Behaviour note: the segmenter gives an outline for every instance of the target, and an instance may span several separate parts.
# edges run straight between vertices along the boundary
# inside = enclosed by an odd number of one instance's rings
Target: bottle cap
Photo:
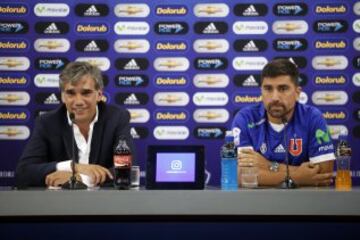
[[[339,135],[339,140],[347,140],[347,138],[348,132],[347,134],[346,130],[343,129],[343,131],[342,129]]]
[[[225,137],[225,141],[227,142],[234,141],[234,136],[232,131],[226,131]]]

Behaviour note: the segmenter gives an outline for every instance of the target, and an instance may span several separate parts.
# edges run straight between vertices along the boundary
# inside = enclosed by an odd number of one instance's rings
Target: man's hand
[[[45,183],[47,186],[51,186],[56,187],[61,185],[65,183],[69,180],[72,175],[72,173],[67,171],[56,171],[47,175],[45,179]],[[78,179],[81,177],[77,176],[77,180]]]
[[[238,165],[239,167],[246,166],[256,166],[260,169],[264,169],[268,170],[270,165],[270,161],[268,160],[259,153],[251,149],[242,149],[238,157]]]
[[[99,165],[91,164],[76,164],[76,172],[79,174],[83,174],[87,175],[93,180],[92,183],[92,184],[97,185],[101,184],[105,182],[107,176],[111,179],[113,179],[113,177],[109,170]]]
[[[292,177],[296,184],[303,186],[327,186],[331,184],[332,182],[332,177],[333,179],[332,173],[320,173],[320,167],[321,166],[312,164],[309,162],[303,162],[292,174],[291,172],[291,177]]]

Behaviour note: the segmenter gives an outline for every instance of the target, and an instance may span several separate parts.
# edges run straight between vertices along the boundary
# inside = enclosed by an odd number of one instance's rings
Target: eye
[[[91,95],[94,91],[92,90],[85,90],[81,92],[82,96],[85,96],[86,97]]]
[[[289,87],[285,85],[286,86],[280,86],[279,89],[280,92],[284,92],[288,90],[289,88]]]
[[[66,89],[65,94],[70,97],[75,95],[75,91],[71,90],[67,90]]]

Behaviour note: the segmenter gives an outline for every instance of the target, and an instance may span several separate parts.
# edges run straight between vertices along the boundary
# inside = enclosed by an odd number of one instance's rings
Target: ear
[[[64,92],[61,92],[61,100],[64,104],[65,102],[65,98],[64,100],[65,96]]]
[[[102,90],[98,90],[97,93],[97,102],[100,102],[102,99],[103,95],[103,91]]]
[[[296,96],[297,94],[296,99],[298,100],[300,96],[301,91],[302,93],[302,88],[299,86],[297,86],[296,89]]]

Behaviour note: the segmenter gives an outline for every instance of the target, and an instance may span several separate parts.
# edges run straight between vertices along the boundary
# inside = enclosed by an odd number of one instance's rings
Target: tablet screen
[[[156,182],[195,182],[195,153],[157,153],[156,158]]]

